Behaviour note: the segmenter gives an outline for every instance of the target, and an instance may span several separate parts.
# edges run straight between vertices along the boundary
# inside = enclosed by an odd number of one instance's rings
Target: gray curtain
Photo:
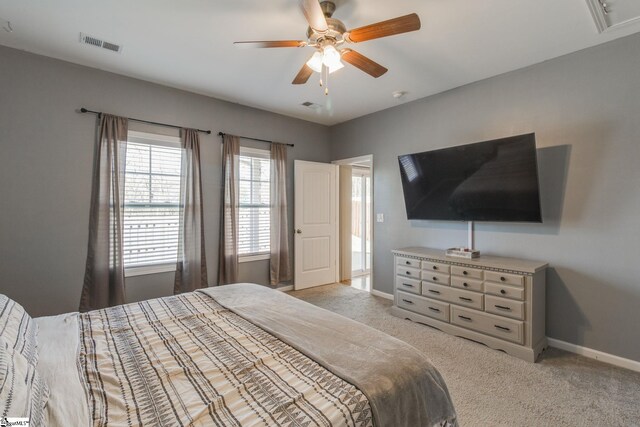
[[[191,129],[181,129],[182,157],[181,201],[180,228],[179,236],[178,255],[174,285],[174,294],[193,291],[200,288],[207,287],[207,275],[203,221],[203,204],[201,178],[200,144],[198,131]]]
[[[239,157],[240,145],[238,136],[228,135],[223,135],[222,171],[222,182],[219,245],[219,261],[218,284],[227,284],[237,282],[238,262],[238,199],[239,189],[238,185],[239,175]]]
[[[104,308],[125,303],[125,286],[123,252],[123,228],[125,173],[128,119],[102,113],[100,120],[94,164],[89,227],[89,240],[84,281],[79,308],[81,312]]]
[[[270,284],[276,287],[279,283],[291,280],[291,272],[289,252],[289,231],[287,213],[286,165],[287,149],[285,144],[271,143],[271,169],[270,174],[271,178],[270,193],[271,204],[270,219]]]

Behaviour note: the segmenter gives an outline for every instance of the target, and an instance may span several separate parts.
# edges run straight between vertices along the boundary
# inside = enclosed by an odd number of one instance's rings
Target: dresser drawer
[[[498,283],[507,284],[515,286],[524,286],[524,276],[520,275],[504,273],[489,271],[484,271],[484,277],[486,281],[490,281]]]
[[[422,281],[422,295],[432,298],[448,301],[452,298],[452,294],[450,292],[451,288],[446,286],[439,285],[426,281]]]
[[[425,261],[423,261],[422,264],[422,269],[431,271],[436,272],[449,274],[450,272],[450,265]]]
[[[400,276],[396,276],[396,289],[417,294],[421,294],[421,283],[419,280],[411,279],[407,277]]]
[[[402,291],[397,291],[397,306],[421,314],[446,322],[449,322],[449,304],[433,300],[423,297],[407,293]]]
[[[425,315],[445,322],[449,322],[449,304],[414,295],[401,291],[397,291],[398,299],[398,306],[405,309]]]
[[[397,306],[412,311],[417,312],[423,312],[426,306],[424,302],[425,299],[416,295],[408,293],[401,291],[397,291]]]
[[[483,310],[484,306],[484,295],[480,293],[463,290],[455,288],[451,288],[451,293],[450,291],[451,299],[448,301],[454,304],[461,305],[479,310]]]
[[[423,313],[424,315],[449,323],[450,308],[450,304],[425,298],[426,302],[426,309]]]
[[[420,277],[420,270],[416,268],[401,266],[403,265],[397,265],[396,271],[398,275],[413,278],[419,281]]]
[[[524,340],[523,329],[523,322],[507,319],[502,317],[463,308],[455,306],[451,306],[451,323],[462,327],[484,333],[519,344],[522,344]]]
[[[524,302],[506,299],[488,295],[485,295],[485,311],[488,312],[499,315],[513,318],[521,320],[525,320],[525,311]]]
[[[488,282],[484,282],[484,290],[486,294],[495,295],[507,298],[519,300],[524,300],[525,292],[523,288],[511,286]]]
[[[421,261],[419,260],[403,257],[396,257],[396,264],[400,266],[411,267],[420,269],[421,265]]]
[[[454,287],[468,290],[472,290],[478,292],[483,292],[484,288],[482,280],[469,279],[463,277],[451,276],[451,286]]]
[[[440,273],[426,270],[422,270],[422,280],[444,285],[449,287],[450,282],[450,278],[449,274]]]
[[[458,276],[471,278],[476,279],[483,279],[483,270],[479,269],[470,268],[457,266],[451,266],[451,274]]]
[[[467,291],[439,285],[423,281],[422,284],[422,295],[456,304],[481,310],[483,310],[483,295],[479,293]]]

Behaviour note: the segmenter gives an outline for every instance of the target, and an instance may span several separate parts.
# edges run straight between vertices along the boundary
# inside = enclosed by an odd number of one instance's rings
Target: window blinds
[[[268,151],[260,150],[241,150],[239,161],[239,201],[238,212],[239,220],[238,255],[244,255],[266,253],[270,253],[270,160]]]
[[[181,148],[167,144],[159,145],[148,143],[137,143],[129,141],[127,147],[125,183],[124,228],[124,263],[126,268],[161,264],[176,263],[177,259],[180,208]]]

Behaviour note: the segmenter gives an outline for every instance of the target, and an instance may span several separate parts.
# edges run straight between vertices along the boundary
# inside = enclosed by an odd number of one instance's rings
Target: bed
[[[279,292],[255,284],[235,284],[78,314],[74,313],[33,319],[37,329],[37,374],[48,387],[44,407],[42,423],[46,425],[129,426],[137,425],[244,426],[278,425],[297,426],[457,426],[456,415],[444,380],[424,356],[412,347],[379,331]]]

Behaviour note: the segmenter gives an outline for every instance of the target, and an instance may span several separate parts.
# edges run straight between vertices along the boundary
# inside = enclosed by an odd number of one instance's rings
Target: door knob
[[[300,234],[302,234],[302,230],[301,229],[297,229],[296,228],[295,233]]]

